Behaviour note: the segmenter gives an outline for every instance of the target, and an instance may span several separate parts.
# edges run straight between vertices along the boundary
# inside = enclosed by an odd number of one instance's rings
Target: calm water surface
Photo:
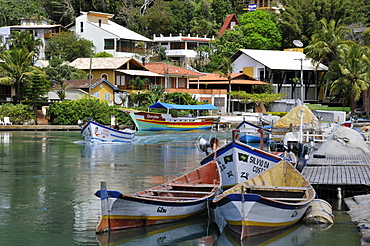
[[[212,215],[208,214],[191,220],[158,226],[134,229],[110,234],[95,235],[95,228],[99,221],[100,207],[100,200],[92,194],[100,188],[100,181],[107,182],[108,189],[118,190],[126,194],[149,188],[185,173],[198,166],[204,155],[196,149],[195,143],[200,134],[207,138],[216,136],[222,139],[229,139],[230,133],[193,132],[179,133],[140,133],[133,144],[124,144],[86,145],[81,139],[80,132],[0,132],[0,245],[175,245],[240,245],[236,236],[226,230],[219,232],[217,225],[208,219]],[[330,201],[335,209],[336,223],[331,228],[324,230],[299,225],[278,233],[244,240],[242,245],[355,245],[359,245],[359,236],[345,211],[345,206],[337,201]]]

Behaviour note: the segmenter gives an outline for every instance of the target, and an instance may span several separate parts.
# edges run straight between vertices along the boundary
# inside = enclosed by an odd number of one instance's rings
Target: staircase
[[[38,126],[39,125],[48,125],[48,121],[45,117],[45,115],[44,115],[42,110],[37,110],[36,118]]]

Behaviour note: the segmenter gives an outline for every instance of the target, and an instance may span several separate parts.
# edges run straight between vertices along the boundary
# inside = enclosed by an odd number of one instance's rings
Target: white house
[[[36,60],[39,59],[46,59],[45,49],[47,45],[48,41],[52,36],[57,34],[66,29],[62,25],[58,24],[49,24],[48,20],[32,18],[30,19],[21,19],[21,24],[19,25],[9,26],[10,31],[27,31],[33,34],[35,38],[35,39],[39,39],[41,40],[43,45],[39,48],[39,54]]]
[[[159,36],[153,35],[153,41],[157,42],[160,46],[166,48],[166,55],[170,58],[172,62],[176,62],[181,66],[183,66],[190,63],[189,62],[197,56],[196,48],[203,45],[208,45],[209,41],[214,40],[214,37],[210,38],[206,37],[198,37],[200,36],[191,37],[190,34],[185,36],[181,34],[174,36],[170,34],[170,35],[166,37],[161,34]]]
[[[147,43],[153,42],[152,40],[126,28],[110,20],[114,15],[110,14],[90,11],[88,12],[81,12],[82,14],[74,20],[74,22],[66,26],[69,30],[73,31],[81,37],[86,39],[92,41],[96,48],[95,52],[97,53],[106,51],[114,56],[112,57],[132,57],[135,52],[145,52]]]
[[[288,93],[287,99],[302,99],[306,101],[314,101],[318,100],[321,92],[320,89],[320,85],[323,73],[328,70],[328,67],[322,64],[318,64],[316,72],[315,71],[316,64],[311,59],[306,57],[304,53],[297,51],[256,50],[248,49],[241,49],[232,56],[233,73],[241,72],[251,76],[261,81],[268,82],[273,84],[277,92]],[[301,78],[303,78],[303,88],[301,85]]]

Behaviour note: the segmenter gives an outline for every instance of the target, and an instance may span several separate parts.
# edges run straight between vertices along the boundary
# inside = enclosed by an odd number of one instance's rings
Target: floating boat
[[[217,142],[211,140],[210,143],[204,143],[208,146],[214,149],[214,153],[210,154],[201,161],[202,166],[203,165],[212,161],[215,159],[219,166],[222,178],[222,188],[229,188],[235,185],[250,179],[272,167],[282,160],[282,156],[259,149],[246,144],[239,141],[239,130],[234,130],[232,141],[219,148],[216,145],[215,149],[212,142]],[[205,150],[205,146],[201,146],[197,149]]]
[[[101,210],[102,214],[96,230],[98,233],[106,231],[113,231],[144,226],[156,225],[171,222],[187,219],[198,215],[206,210],[209,206],[217,191],[221,185],[221,177],[218,166],[215,162],[211,162],[173,180],[149,189],[136,193],[125,195],[118,191],[110,191],[106,190],[106,184],[102,182],[101,189],[94,194],[101,198]]]
[[[268,134],[270,134],[271,130],[259,126],[244,120],[235,128],[240,130],[240,141],[245,143],[260,142],[261,136],[262,133],[263,135],[263,141],[267,141],[269,139]]]
[[[138,111],[125,109],[124,111],[128,112],[133,120],[136,126],[139,131],[161,131],[165,130],[170,131],[178,131],[201,130],[207,130],[211,128],[213,123],[213,119],[211,118],[202,119],[194,117],[175,117],[169,114],[169,109],[182,110],[212,110],[217,108],[211,104],[195,105],[180,105],[164,103],[159,102],[148,107],[150,108],[167,108],[167,114]]]
[[[135,135],[135,130],[130,129],[118,130],[102,125],[91,120],[82,128],[81,132],[83,139],[87,142],[131,142],[133,139]]]
[[[240,235],[240,240],[249,237],[272,232],[288,227],[298,222],[305,213],[307,208],[316,195],[315,191],[308,181],[286,160],[282,160],[278,164],[253,178],[235,186],[227,190],[220,195],[216,196],[213,202],[217,205],[225,219],[229,228]]]

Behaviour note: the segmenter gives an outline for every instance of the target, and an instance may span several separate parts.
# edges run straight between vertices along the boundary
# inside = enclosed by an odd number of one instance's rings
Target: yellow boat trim
[[[235,221],[227,220],[227,223],[231,225],[235,225],[240,226],[240,225],[249,226],[257,226],[270,227],[274,227],[285,226],[293,224],[299,221],[301,219],[297,219],[297,220],[286,222],[272,223],[274,222],[265,222],[247,221]]]

